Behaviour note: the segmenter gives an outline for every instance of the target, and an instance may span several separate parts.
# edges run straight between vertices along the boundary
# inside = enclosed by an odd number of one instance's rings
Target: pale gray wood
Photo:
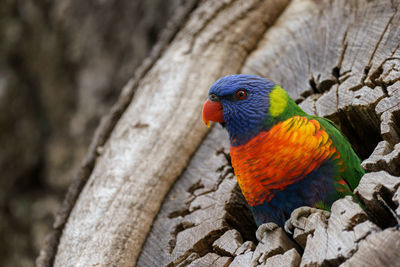
[[[370,170],[386,170],[398,176],[398,156],[395,148],[399,140],[399,114],[398,89],[399,71],[400,15],[398,11],[399,1],[292,1],[278,21],[263,37],[255,51],[247,58],[243,71],[249,73],[254,73],[274,80],[289,92],[294,99],[310,114],[327,117],[337,123],[360,155],[364,158],[368,158],[382,138],[389,143],[389,149],[379,155],[377,153],[366,160]],[[397,198],[394,191],[395,187],[390,190],[383,189],[381,193],[386,201],[386,206],[380,202],[376,206],[377,211],[384,209],[386,213],[378,213],[374,215],[374,211],[368,209],[368,220],[356,222],[353,230],[344,231],[330,220],[326,224],[321,217],[313,214],[307,219],[300,218],[305,229],[295,229],[295,240],[304,247],[303,264],[321,266],[328,263],[336,265],[351,257],[358,247],[357,243],[371,233],[380,229],[375,223],[382,227],[395,224],[394,211],[386,210],[392,206],[391,200],[397,205]],[[381,189],[373,187],[369,193],[373,194]],[[344,209],[352,211],[352,205],[346,204]],[[381,223],[386,218],[390,223]],[[378,220],[379,214],[386,215]],[[396,261],[388,261],[394,266]],[[340,247],[342,252],[335,251]],[[330,232],[328,239],[328,228]]]
[[[318,266],[331,265],[338,266],[343,260],[351,257],[357,249],[359,240],[364,238],[373,232],[380,231],[379,227],[368,221],[368,216],[357,203],[354,202],[350,196],[335,202],[332,206],[330,219],[326,222],[322,221],[317,222],[313,234],[308,236],[303,256],[302,255],[301,266]]]
[[[296,249],[292,249],[282,254],[273,256],[267,259],[266,263],[262,265],[259,266],[264,267],[273,267],[277,266],[288,267],[298,267],[300,264],[301,257],[300,256]]]
[[[362,167],[367,171],[372,172],[381,170],[385,170],[392,174],[396,175],[400,175],[400,143],[398,143],[393,147],[389,142],[385,141],[380,141],[371,155],[371,156],[362,162]]]
[[[299,224],[300,228],[295,228],[293,232],[293,237],[296,242],[304,249],[307,243],[307,239],[309,235],[313,235],[317,227],[320,227],[326,223],[326,217],[320,213],[312,213],[308,218],[302,217],[299,220]]]
[[[70,185],[60,208],[55,217],[52,231],[47,237],[36,263],[39,267],[53,266],[59,243],[62,232],[72,210],[83,188],[86,184],[93,169],[97,158],[101,152],[104,144],[105,144],[116,124],[131,101],[134,94],[137,88],[139,80],[151,69],[180,29],[179,25],[183,23],[196,4],[198,0],[188,0],[181,7],[176,9],[176,13],[162,33],[159,40],[152,50],[149,57],[145,59],[141,65],[136,70],[134,76],[123,89],[117,101],[112,107],[108,114],[102,118],[95,132],[86,155],[82,162],[80,167],[76,172],[73,181]]]
[[[383,137],[382,128],[387,129],[385,140],[394,148],[397,141],[393,140],[399,132],[396,122],[398,117],[396,99],[398,79],[396,68],[400,38],[400,15],[397,9],[398,1],[335,0],[328,1],[295,0],[285,9],[286,1],[228,1],[202,2],[192,14],[172,43],[150,70],[138,83],[138,89],[130,105],[121,118],[106,145],[98,150],[101,154],[97,160],[95,168],[65,227],[55,265],[134,265],[140,252],[138,266],[176,266],[222,264],[248,262],[249,254],[256,263],[264,264],[275,254],[284,259],[285,252],[297,246],[280,228],[265,236],[267,241],[233,258],[226,256],[211,245],[230,229],[236,229],[245,240],[254,240],[254,224],[238,188],[227,158],[228,147],[226,134],[220,126],[214,127],[190,161],[189,159],[207,132],[200,120],[201,105],[206,97],[208,87],[219,77],[225,74],[239,72],[256,74],[272,79],[283,86],[310,113],[330,118],[339,124],[362,158],[368,158]],[[383,177],[379,187],[375,187],[366,174],[357,192],[365,203],[376,203],[376,192],[382,194],[379,208],[386,207],[385,216],[392,216],[389,226],[384,224],[374,215],[374,204],[368,205],[366,213],[354,202],[348,198],[337,201],[332,208],[332,214],[328,221],[313,215],[302,221],[306,229],[295,229],[296,241],[305,248],[301,261],[303,266],[339,265],[358,253],[359,244],[365,244],[360,253],[368,253],[368,241],[377,244],[383,239],[368,239],[374,232],[383,233],[380,228],[391,227],[396,220],[393,216],[394,195],[399,186],[389,189],[385,188],[387,173],[378,173]],[[179,179],[170,190],[159,212],[157,212],[165,195],[179,174]],[[152,223],[152,228],[142,249],[143,242]]]
[[[218,239],[213,243],[213,249],[217,251],[220,254],[224,255],[231,256],[235,255],[237,250],[240,248],[243,243],[243,240],[240,234],[237,230],[233,229],[226,232]]]
[[[211,1],[202,3],[191,15],[164,53],[140,81],[134,97],[115,127],[106,144],[99,150],[101,154],[97,159],[96,164],[86,185],[73,209],[63,230],[55,261],[55,266],[84,266],[95,265],[108,266],[112,265],[125,266],[134,265],[155,216],[168,189],[184,169],[189,159],[207,132],[200,118],[201,105],[207,96],[207,88],[221,75],[238,72],[245,56],[253,47],[268,24],[272,23],[286,2],[279,1],[233,1],[229,2]]]
[[[377,114],[381,116],[381,122],[380,129],[383,139],[393,145],[400,142],[400,82],[395,82],[394,84],[387,87],[387,90],[389,97],[382,99],[376,106],[375,110]],[[400,72],[397,71],[396,75],[397,79],[396,80],[400,79]],[[387,74],[388,76],[393,75],[393,72],[387,71],[391,74]],[[397,65],[400,65],[400,60],[397,60]],[[391,84],[390,82],[387,84]]]
[[[237,267],[250,266],[251,264],[251,260],[253,256],[254,251],[250,251],[248,252],[243,254],[237,255],[229,266],[230,267]]]
[[[373,172],[365,174],[359,185],[355,191],[356,195],[360,198],[367,208],[373,217],[372,218],[384,227],[395,226],[393,225],[399,224],[399,217],[396,218],[391,202],[397,190],[400,186],[400,177],[391,175],[384,171],[377,172]]]
[[[288,91],[301,106],[311,114],[326,116],[338,123],[363,157],[369,156],[380,140],[380,131],[382,122],[381,113],[375,111],[375,106],[396,105],[392,96],[396,91],[395,86],[396,77],[391,66],[383,62],[397,52],[398,46],[390,46],[399,42],[398,36],[387,35],[387,31],[395,32],[399,24],[398,14],[390,2],[366,1],[292,1],[278,20],[265,34],[254,51],[246,59],[242,72],[264,76],[275,81]],[[335,213],[329,227],[323,218],[313,214],[307,219],[301,218],[305,226],[304,230],[295,229],[295,240],[307,250],[306,257],[316,264],[338,264],[353,255],[357,248],[357,242],[375,231],[379,231],[379,227],[351,201],[337,203],[342,205],[342,210],[354,211],[354,216],[350,218]],[[251,250],[233,261],[232,265],[248,262],[248,254],[256,254]],[[382,63],[391,75],[390,81],[383,78],[389,75],[375,71]],[[382,22],[374,22],[374,27],[369,27],[370,19],[378,20],[377,10],[382,18]],[[317,234],[318,238],[314,238],[307,249],[307,241]],[[343,219],[348,229],[338,222]],[[375,70],[365,74],[365,68]],[[202,164],[194,160],[193,165]],[[216,253],[216,249],[206,251]],[[380,45],[386,48],[381,50]],[[381,39],[385,38],[385,44]]]
[[[186,262],[190,263],[194,252],[198,255],[204,255],[209,252],[214,252],[212,247],[214,242],[221,237],[231,228],[236,229],[247,239],[254,239],[255,226],[245,201],[238,188],[236,180],[232,174],[232,170],[227,161],[226,155],[229,145],[225,131],[220,125],[215,125],[193,157],[184,172],[168,194],[163,204],[144,245],[138,261],[138,266],[153,266],[180,265]]]
[[[205,255],[205,256],[194,261],[188,266],[191,267],[207,267],[211,266],[220,267],[228,267],[232,260],[230,257],[222,257],[214,253],[209,253]]]
[[[266,263],[267,259],[271,257],[276,255],[283,254],[287,251],[294,249],[298,249],[297,244],[293,242],[281,228],[277,228],[272,231],[265,234],[257,246],[252,257],[251,266],[256,266],[261,265]]]
[[[254,251],[256,247],[254,243],[251,241],[247,241],[243,243],[241,247],[239,247],[235,253],[235,255],[238,255],[245,254],[250,251]]]
[[[360,243],[358,251],[354,255],[354,256],[339,266],[344,267],[358,267],[381,266],[399,266],[400,258],[400,252],[399,254],[400,247],[399,243],[400,237],[400,231],[396,230],[392,228],[390,228],[381,232],[375,233],[368,236],[364,241]]]

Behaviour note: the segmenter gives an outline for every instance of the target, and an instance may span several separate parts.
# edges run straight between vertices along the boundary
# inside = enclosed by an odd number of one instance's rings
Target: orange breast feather
[[[262,204],[265,201],[269,201],[273,196],[273,189],[283,190],[287,186],[300,180],[322,164],[326,160],[333,157],[338,158],[340,156],[328,135],[317,121],[313,119],[309,120],[305,117],[295,116],[287,120],[279,123],[273,127],[267,132],[262,132],[247,143],[241,146],[231,146],[230,152],[235,173],[239,184],[246,199],[251,206]]]

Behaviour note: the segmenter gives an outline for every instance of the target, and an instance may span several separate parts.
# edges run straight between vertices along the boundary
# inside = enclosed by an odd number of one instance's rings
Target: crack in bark
[[[222,165],[217,171],[222,172],[219,177],[215,186],[210,189],[209,191],[205,191],[200,194],[196,196],[193,196],[190,201],[185,204],[189,205],[193,202],[192,201],[196,199],[196,197],[202,196],[216,191],[218,190],[223,180],[232,172],[232,168],[231,167],[227,168],[228,165]],[[345,71],[345,72],[341,73],[341,70],[340,70],[343,58],[347,48],[347,42],[345,42],[344,45],[343,50],[340,57],[339,56],[339,61],[338,66],[334,67],[332,70],[332,74],[337,80],[339,84],[351,76],[351,74],[347,74],[351,71],[349,70]],[[175,218],[181,216],[183,217],[190,214],[190,213],[194,211],[195,210],[189,211],[189,209],[183,209],[171,213],[172,218]],[[263,34],[260,34],[260,37],[255,43],[251,49],[249,49],[245,46],[240,45],[242,46],[244,51],[248,54],[255,49],[256,49],[258,44],[262,37],[268,29],[267,25]],[[183,222],[182,225],[173,230],[176,231],[176,235],[181,231],[188,229],[194,226],[189,223],[185,226]],[[197,189],[201,189],[200,185],[193,184],[190,188],[189,186],[188,192],[193,195]],[[364,84],[364,80],[362,80],[362,83],[352,88],[350,88],[354,91],[356,91],[361,88]],[[373,80],[372,78],[372,82],[376,82],[383,72],[383,68],[382,66],[382,70],[377,71],[382,71],[379,73],[375,75],[377,75]],[[364,71],[366,72],[365,76],[365,80],[368,77],[369,70],[369,66],[368,65]],[[188,256],[192,254],[196,250],[189,250],[184,254]],[[370,61],[371,61],[377,48],[376,46],[375,49],[371,57]],[[223,151],[222,153],[227,159],[228,160],[227,154]],[[347,35],[347,29],[346,31],[343,40],[345,40]],[[373,108],[375,107],[378,102],[381,98],[379,100],[374,103]],[[109,136],[105,135],[104,139],[105,141],[108,137]],[[326,90],[331,90],[332,85]],[[128,89],[125,93],[129,94],[129,90]],[[317,90],[317,86],[315,84],[315,90]],[[184,229],[179,231],[180,227]],[[206,251],[203,255],[206,255],[204,254],[210,251]],[[201,31],[201,28],[198,33],[198,35]],[[340,79],[339,80],[340,76],[344,77]],[[336,94],[338,94],[338,90],[337,89]],[[122,110],[120,115],[119,116],[122,114],[123,110]],[[384,34],[381,37],[382,40]],[[90,175],[90,171],[89,169],[89,174],[87,175]],[[176,243],[176,239],[175,242],[174,247]],[[387,30],[385,27],[385,31]],[[346,72],[346,76],[344,76]],[[129,87],[133,88],[133,86]],[[352,112],[351,110],[348,112]],[[215,14],[218,13],[217,11]],[[195,40],[195,38],[192,39]],[[376,83],[375,86],[377,86]],[[149,68],[151,67],[150,65]],[[132,90],[134,89],[129,89]],[[315,100],[314,103],[315,105]],[[67,219],[66,217],[65,220]],[[186,228],[183,227],[188,227]],[[383,66],[383,62],[382,65]]]
[[[95,133],[87,153],[79,170],[75,176],[73,181],[69,188],[59,211],[55,217],[55,221],[53,225],[53,231],[47,236],[45,244],[36,262],[38,266],[52,266],[54,261],[62,231],[66,222],[79,195],[91,174],[94,167],[98,154],[98,148],[103,146],[108,139],[117,122],[130,103],[134,95],[140,79],[146,74],[161,56],[169,44],[180,30],[182,23],[191,12],[193,8],[197,5],[198,0],[191,0],[186,3],[181,14],[176,14],[171,20],[175,22],[172,27],[167,27],[161,35],[160,39],[153,48],[149,57],[145,59],[140,67],[136,71],[134,76],[123,89],[118,100],[109,113],[103,117]]]
[[[371,66],[371,61],[372,61],[375,54],[378,48],[382,41],[384,36],[386,33],[388,29],[390,24],[391,24],[393,19],[397,12],[396,11],[398,10],[396,10],[389,19],[385,26],[384,30],[383,31],[379,37],[378,41],[376,43],[373,51],[372,52],[368,62],[367,66]]]
[[[337,65],[337,68],[339,69],[339,73],[340,75],[340,70],[342,66],[342,64],[344,57],[345,54],[348,46],[348,43],[345,41],[347,37],[348,31],[350,26],[349,24],[344,32],[343,37],[341,42],[342,46],[342,50],[339,57]]]
[[[198,188],[201,183],[202,182],[198,181],[188,188],[193,197],[185,203],[188,208],[171,212],[170,215],[176,216],[183,215],[182,222],[175,226],[171,234],[171,238],[168,242],[168,250],[171,255],[177,245],[178,234],[183,231],[193,227],[199,226],[201,224],[190,223],[190,221],[185,220],[185,217],[193,213],[195,211],[190,208],[191,203],[201,196],[208,195],[208,198],[214,199],[210,194],[218,191],[222,182],[226,179],[233,179],[233,169],[230,164],[230,156],[221,148],[214,152],[225,159],[226,163],[216,170],[220,173],[214,184],[209,190],[201,191],[198,195],[194,189],[194,188],[203,189],[206,187]],[[184,263],[188,264],[197,258],[190,258],[193,253],[197,253],[201,257],[209,253],[215,253],[221,257],[226,256],[213,249],[212,245],[215,240],[222,236],[225,231],[219,228],[212,231],[197,241],[195,245],[190,249],[186,251],[176,259],[169,263],[169,266],[177,266]],[[228,225],[226,230],[233,229],[237,229],[243,236],[243,229],[240,228],[243,221],[239,222],[236,218],[239,203],[237,199],[241,198],[244,206],[244,199],[236,185],[236,190],[228,193],[237,200],[229,200],[226,205],[229,205],[224,208],[226,214],[224,214],[222,220]],[[213,222],[213,218],[209,218],[201,223]],[[205,207],[197,207],[200,209],[212,208],[213,205]],[[240,210],[245,210],[245,207],[240,207]],[[189,223],[187,228],[184,223]],[[208,250],[204,248],[208,246]],[[215,202],[219,201],[215,199]],[[248,213],[247,216],[251,216]]]
[[[196,195],[195,192],[197,189],[201,189],[205,188],[200,179],[186,190],[193,196],[186,202],[185,201],[186,208],[178,210],[172,212],[167,216],[170,218],[184,217],[191,214],[196,211],[200,209],[200,207],[193,207],[191,210],[190,207],[191,203],[197,198],[217,191],[219,186],[226,177],[230,172],[226,170],[224,173],[220,174],[216,184],[209,189]],[[178,234],[183,231],[193,227],[198,226],[197,225],[188,221],[184,221],[176,225],[171,234],[171,238],[168,242],[168,248],[170,255],[175,248]],[[192,253],[190,252],[200,252],[195,250],[189,250],[177,260],[173,262],[174,266],[182,261]],[[226,158],[223,148],[216,151],[217,155],[222,155]],[[203,242],[203,239],[202,239],[197,242]],[[223,165],[222,164],[223,168],[227,165]],[[189,225],[185,225],[186,222]],[[211,205],[207,208],[212,207]],[[206,236],[204,239],[208,238]],[[212,243],[209,245],[212,246]]]
[[[387,88],[395,83],[400,80],[400,77],[394,79],[387,82],[383,81],[382,75],[384,74],[384,67],[383,69],[384,64],[392,60],[400,60],[400,58],[398,57],[393,57],[393,56],[396,51],[392,51],[392,57],[387,58],[381,62],[381,63],[375,71],[371,74],[369,78],[370,82],[366,83],[366,85],[372,88],[374,88],[377,86],[381,86],[386,96],[388,97],[389,95]],[[389,71],[394,70],[393,66]],[[386,76],[390,74],[388,73],[387,72]]]
[[[378,200],[382,205],[383,206],[390,212],[397,224],[397,226],[400,226],[400,219],[397,215],[394,210],[395,210],[395,206],[396,206],[390,198],[385,197],[385,198],[379,193],[377,193],[376,196]],[[396,187],[396,191],[397,189],[399,187]],[[387,226],[386,228],[388,228]]]

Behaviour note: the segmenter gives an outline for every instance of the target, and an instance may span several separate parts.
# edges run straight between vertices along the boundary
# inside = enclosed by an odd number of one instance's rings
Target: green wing
[[[289,96],[286,109],[280,115],[275,117],[271,116],[270,117],[269,125],[273,125],[279,121],[283,121],[295,115],[305,116],[310,119],[314,119],[318,121],[326,131],[332,139],[334,145],[339,152],[344,163],[346,168],[344,172],[341,176],[347,183],[352,191],[356,188],[360,180],[364,173],[364,171],[361,167],[361,162],[359,158],[352,148],[350,143],[347,140],[335,126],[334,123],[327,119],[315,116],[307,115]]]
[[[339,152],[341,156],[346,168],[343,174],[343,177],[349,185],[352,191],[356,188],[360,180],[364,173],[364,171],[361,166],[361,161],[351,146],[351,145],[347,140],[341,133],[334,125],[331,121],[324,118],[319,117],[315,117],[325,129],[331,138],[336,148]]]

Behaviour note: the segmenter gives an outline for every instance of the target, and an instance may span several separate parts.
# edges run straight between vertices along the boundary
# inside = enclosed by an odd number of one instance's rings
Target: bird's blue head
[[[208,125],[210,121],[221,122],[225,124],[230,137],[231,145],[236,146],[244,144],[263,130],[267,130],[270,116],[270,93],[276,87],[274,83],[258,76],[238,74],[239,75],[231,75],[221,78],[212,85],[209,91],[209,96],[203,107],[203,120]],[[287,98],[282,100],[287,102]],[[286,92],[282,93],[287,96]]]

